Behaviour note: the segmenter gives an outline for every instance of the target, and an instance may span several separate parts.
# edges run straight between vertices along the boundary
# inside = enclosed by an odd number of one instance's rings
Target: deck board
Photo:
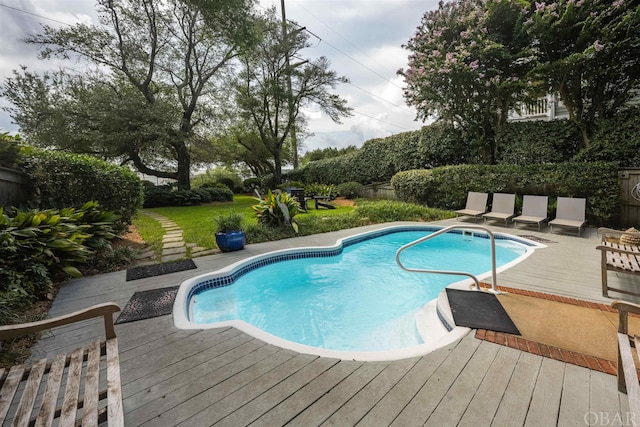
[[[116,325],[119,345],[125,425],[191,426],[230,425],[350,426],[475,425],[517,426],[584,425],[585,413],[607,414],[611,417],[629,415],[626,395],[619,393],[613,376],[475,339],[472,333],[462,339],[422,357],[386,362],[358,362],[323,358],[298,353],[267,344],[234,328],[203,330],[179,330],[173,326],[172,315]],[[531,255],[527,260],[498,275],[498,285],[534,290],[605,303],[613,301],[601,296],[599,254],[595,247],[599,241],[593,230],[587,230],[583,237],[493,226],[492,230],[522,235],[537,235],[554,241]],[[337,239],[382,226],[370,226],[357,229],[246,246],[244,251],[197,258],[197,270],[126,282],[124,272],[75,279],[62,286],[51,308],[50,315],[62,314],[97,303],[115,301],[123,306],[136,291],[177,285],[186,278],[223,267],[242,259],[276,249],[334,244]],[[69,352],[102,336],[103,327],[100,321],[60,328],[42,337],[35,347],[31,358],[35,360],[64,351]],[[609,280],[612,285],[629,288],[640,284],[635,278],[610,272]],[[444,225],[461,222],[455,221],[438,222]]]

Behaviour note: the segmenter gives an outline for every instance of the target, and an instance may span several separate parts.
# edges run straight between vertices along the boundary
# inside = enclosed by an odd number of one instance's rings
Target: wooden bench
[[[640,385],[632,348],[635,347],[636,355],[638,355],[640,347],[640,336],[629,336],[628,325],[628,316],[630,312],[640,316],[640,305],[619,301],[614,301],[611,306],[619,312],[619,323],[617,335],[618,341],[618,366],[617,370],[618,384],[618,390],[623,393],[626,393],[629,401],[629,408],[632,413],[630,419],[634,426],[640,425]]]
[[[93,425],[107,421],[110,426],[124,426],[118,350],[118,345],[113,322],[113,313],[120,311],[120,307],[114,303],[105,303],[63,316],[27,324],[0,326],[0,340],[4,341],[18,336],[32,334],[64,325],[103,316],[106,335],[106,341],[97,340],[84,348],[79,348],[68,354],[56,354],[51,360],[41,359],[29,367],[17,365],[7,369],[0,369],[0,425],[12,418],[13,426],[50,426],[58,419],[58,426]],[[106,390],[100,390],[100,379],[101,363],[104,358],[103,368],[106,372]]]
[[[628,290],[611,287],[608,285],[607,272],[612,271],[640,275],[640,246],[617,242],[616,239],[620,238],[623,234],[632,235],[637,234],[640,239],[640,233],[632,233],[616,230],[601,228],[599,231],[602,237],[602,243],[595,248],[601,251],[601,264],[602,286],[603,296],[608,297],[609,290],[617,292],[636,296],[640,296],[640,290],[636,292]]]

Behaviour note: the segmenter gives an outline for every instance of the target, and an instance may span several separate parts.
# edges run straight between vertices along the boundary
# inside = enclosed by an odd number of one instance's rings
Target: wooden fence
[[[389,181],[385,183],[381,183],[371,184],[365,186],[365,190],[362,196],[366,198],[379,199],[384,199],[397,200],[394,190]]]
[[[629,227],[633,226],[637,228],[640,226],[640,168],[634,168],[630,169],[619,170],[619,174],[621,187],[620,200],[620,222],[622,226]]]
[[[16,170],[2,167],[0,167],[0,206],[17,206],[27,201],[29,194],[29,181],[26,175]]]

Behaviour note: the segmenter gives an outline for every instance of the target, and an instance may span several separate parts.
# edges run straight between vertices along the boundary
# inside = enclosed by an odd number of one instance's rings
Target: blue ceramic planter
[[[222,252],[228,252],[235,251],[243,249],[246,241],[246,239],[244,231],[232,231],[228,232],[220,232],[216,233],[216,243],[219,248]]]

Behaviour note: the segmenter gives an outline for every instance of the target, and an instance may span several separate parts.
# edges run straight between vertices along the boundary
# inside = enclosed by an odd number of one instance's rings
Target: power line
[[[351,83],[352,82],[348,82],[348,84],[370,95],[387,103],[395,107],[400,109],[405,112],[413,114],[413,112],[404,108],[403,106],[398,105],[379,96],[369,91]]]
[[[339,33],[314,14],[306,8],[299,2],[294,2],[301,8],[323,25],[336,35],[342,39],[351,46],[358,51],[362,51],[362,49],[354,44],[348,39]],[[370,58],[367,58],[380,67],[385,68],[383,65],[375,61]]]
[[[356,110],[351,110],[355,113],[366,117],[380,122],[388,125],[393,126],[406,131],[412,131],[414,130],[410,129],[382,120],[377,118],[358,111]]]
[[[56,20],[56,19],[49,18],[45,16],[39,15],[35,13],[27,11],[14,7],[1,3],[0,2],[0,7],[2,7],[30,15],[43,19],[44,19],[61,24],[69,26],[72,26],[72,24]]]

